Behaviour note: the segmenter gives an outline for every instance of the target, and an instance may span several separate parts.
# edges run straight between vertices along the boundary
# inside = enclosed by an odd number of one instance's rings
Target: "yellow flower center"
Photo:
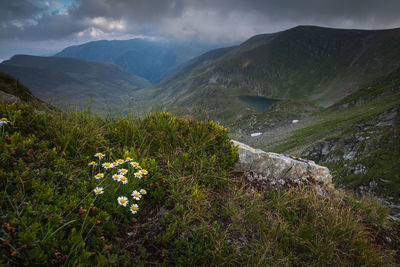
[[[102,156],[104,154],[100,153],[97,153],[97,156]]]
[[[119,159],[118,162],[121,163],[124,161],[121,159]]]
[[[105,163],[105,166],[108,167],[110,166],[110,163]]]
[[[145,173],[147,171],[143,169],[143,170],[140,171],[143,173]]]
[[[121,203],[125,203],[125,199],[121,199],[120,201]]]
[[[127,171],[124,169],[119,170],[124,173],[125,172]]]
[[[142,169],[142,167],[141,166],[137,166],[138,169]]]
[[[7,121],[7,118],[1,118],[1,121]]]
[[[141,174],[139,173],[134,174],[137,176],[141,176]]]
[[[91,164],[95,164],[95,162],[93,161],[91,162],[89,163]]]
[[[99,193],[102,191],[99,189],[97,189],[96,192]]]
[[[95,176],[100,177],[103,175],[100,173],[99,173]]]
[[[144,194],[147,192],[144,190],[142,190],[141,193]]]
[[[132,210],[135,211],[137,210],[137,207],[136,206],[132,206]]]
[[[131,158],[130,157],[126,157],[126,160],[131,160]]]
[[[137,162],[133,162],[133,165],[137,166],[139,164]]]
[[[139,194],[137,193],[134,194],[135,197],[139,197]]]
[[[115,162],[111,163],[114,165],[117,165],[117,163]]]
[[[120,179],[123,181],[127,180],[126,179],[125,175],[124,177],[123,175]]]

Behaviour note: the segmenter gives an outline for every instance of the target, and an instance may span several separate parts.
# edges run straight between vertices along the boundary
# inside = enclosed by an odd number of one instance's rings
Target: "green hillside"
[[[251,113],[246,106],[237,100],[237,95],[255,95],[284,100],[300,100],[307,101],[320,106],[327,106],[335,103],[346,96],[358,90],[368,83],[383,75],[388,74],[399,66],[400,58],[400,29],[384,30],[356,30],[334,29],[310,26],[300,26],[281,32],[256,36],[237,47],[205,64],[199,64],[184,69],[162,82],[154,89],[145,94],[153,93],[148,98],[182,112],[193,112],[194,106],[207,111],[212,118],[226,122],[235,120]]]
[[[88,112],[37,111],[29,102],[25,104],[0,104],[0,116],[10,122],[1,125],[0,155],[0,215],[2,219],[0,235],[0,265],[64,265],[99,266],[124,265],[235,266],[395,266],[400,264],[399,246],[400,224],[387,218],[387,210],[370,198],[360,199],[346,193],[328,191],[328,195],[320,195],[313,186],[262,190],[250,185],[243,174],[231,172],[237,160],[237,153],[225,128],[210,121],[197,121],[174,117],[166,113],[155,113],[140,119],[125,117],[115,119],[99,117]],[[113,178],[118,168],[128,170],[126,184]],[[139,179],[136,173],[140,169],[130,160],[137,161],[146,175]],[[123,207],[117,199],[125,195],[130,203]],[[116,165],[120,164],[117,168],[107,169],[99,164],[107,162]],[[135,200],[131,195],[133,190],[140,190],[143,194]],[[100,152],[105,155],[102,159],[94,157]]]
[[[7,102],[17,102],[21,101],[39,104],[45,104],[41,100],[35,97],[29,89],[22,84],[16,79],[12,76],[2,72],[0,72],[0,91],[2,95],[2,96],[1,100]],[[6,101],[4,100],[9,100],[10,101]]]
[[[230,125],[230,131],[233,137],[265,150],[295,155],[311,159],[322,165],[327,166],[332,172],[334,176],[333,180],[337,186],[353,190],[358,193],[371,193],[378,196],[396,209],[393,214],[400,217],[400,178],[399,174],[400,140],[400,67],[396,70],[370,83],[355,93],[348,96],[329,108],[314,110],[309,106],[287,102],[278,103],[264,113],[245,117]],[[254,138],[249,135],[254,132],[262,132],[261,136]],[[295,119],[300,119],[296,125],[291,122]]]
[[[110,63],[103,63],[79,59],[17,55],[8,60],[0,64],[0,70],[14,76],[22,83],[29,87],[34,95],[57,107],[75,109],[86,109],[90,102],[94,111],[102,113],[108,112],[111,107],[120,111],[128,108],[131,102],[135,102],[135,91],[142,88],[151,86],[149,82],[141,78],[129,73],[118,66]]]

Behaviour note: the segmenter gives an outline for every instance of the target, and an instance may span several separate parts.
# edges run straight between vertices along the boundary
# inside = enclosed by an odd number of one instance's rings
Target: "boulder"
[[[281,184],[286,183],[297,184],[301,181],[308,181],[312,180],[322,184],[328,187],[333,187],[332,182],[332,177],[328,168],[318,165],[312,161],[280,154],[263,151],[259,149],[255,149],[247,145],[234,140],[231,142],[239,148],[239,161],[235,167],[235,171],[246,172],[253,172],[252,176],[261,181],[263,180],[269,184]]]

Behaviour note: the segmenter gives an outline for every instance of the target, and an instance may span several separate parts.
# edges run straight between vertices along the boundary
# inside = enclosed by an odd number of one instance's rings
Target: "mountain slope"
[[[268,151],[291,154],[313,160],[319,164],[326,166],[332,171],[334,183],[338,186],[364,193],[367,192],[372,193],[387,202],[392,208],[392,214],[400,219],[400,178],[399,174],[400,158],[400,67],[391,73],[380,78],[328,108],[315,110],[296,107],[294,102],[287,103],[283,101],[274,105],[271,109],[261,114],[251,115],[235,122],[230,128],[231,135],[235,138]],[[254,132],[260,132],[261,136],[253,137],[249,136]],[[295,119],[300,120],[295,125],[291,122]],[[287,108],[286,104],[290,104],[291,109]]]
[[[384,30],[350,30],[334,29],[310,26],[300,26],[285,31],[272,34],[255,36],[212,62],[190,70],[184,69],[177,73],[170,79],[166,79],[153,90],[155,97],[166,105],[179,106],[181,110],[188,112],[192,106],[197,104],[203,109],[208,110],[212,118],[224,121],[234,120],[246,114],[241,112],[247,108],[236,99],[237,95],[258,95],[278,99],[298,99],[310,101],[316,104],[324,106],[330,105],[357,90],[367,83],[382,75],[389,73],[400,65],[400,29]]]
[[[138,89],[150,86],[149,82],[128,72],[116,65],[109,63],[104,63],[79,59],[17,55],[8,60],[0,64],[0,71],[8,73],[14,76],[31,89],[34,95],[54,105],[62,107],[83,108],[87,107],[89,101],[93,101],[93,109],[97,111],[104,112],[110,106],[122,108],[128,105],[129,101],[133,100],[134,94]]]
[[[129,40],[118,40],[108,41],[104,40],[91,42],[80,45],[68,47],[55,55],[57,57],[66,57],[79,58],[113,63],[121,66],[128,71],[134,74],[144,78],[154,83],[158,82],[176,70],[191,59],[207,51],[215,48],[215,46],[209,45],[204,45],[193,43],[180,43],[142,39],[137,38]]]
[[[6,73],[0,72],[0,100],[7,103],[11,103],[15,102],[18,103],[23,102],[27,102],[40,105],[45,105],[45,103],[39,99],[35,97],[31,91],[12,76]]]

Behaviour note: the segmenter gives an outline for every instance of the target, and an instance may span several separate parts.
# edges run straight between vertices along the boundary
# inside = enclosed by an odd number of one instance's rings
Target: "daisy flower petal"
[[[113,168],[114,167],[112,163],[106,162],[107,163],[103,163],[102,166],[103,168],[108,169]]]
[[[120,169],[118,170],[121,175],[126,175],[128,172],[128,170],[126,169]]]
[[[97,153],[93,156],[100,158],[98,159],[101,159],[106,156],[105,154],[101,153]]]
[[[132,197],[136,200],[140,200],[141,199],[141,195],[138,191],[134,190],[132,193]]]
[[[4,117],[0,119],[0,126],[5,125],[7,125],[10,121],[7,120],[7,118],[4,118]]]
[[[132,162],[130,163],[132,167],[133,166],[134,168],[138,168],[136,167],[139,166],[139,163],[137,162]]]
[[[131,205],[130,209],[132,213],[132,214],[136,214],[138,212],[139,208],[137,204],[132,204],[132,207]]]
[[[113,180],[116,181],[120,181],[120,175],[116,174],[115,173],[112,177]]]
[[[124,184],[128,183],[128,178],[122,175],[120,175],[119,181],[123,183]]]
[[[142,174],[140,172],[136,172],[134,175],[135,177],[141,179],[142,178]]]
[[[119,196],[117,200],[119,204],[125,207],[126,207],[126,206],[129,202],[127,198],[123,196],[120,197]]]
[[[94,192],[96,195],[103,194],[104,193],[103,188],[99,187],[96,187],[94,190]]]
[[[147,193],[148,192],[144,189],[140,189],[140,193],[143,195],[146,195]]]
[[[95,179],[100,179],[104,177],[104,174],[102,173],[98,173],[95,175]]]

